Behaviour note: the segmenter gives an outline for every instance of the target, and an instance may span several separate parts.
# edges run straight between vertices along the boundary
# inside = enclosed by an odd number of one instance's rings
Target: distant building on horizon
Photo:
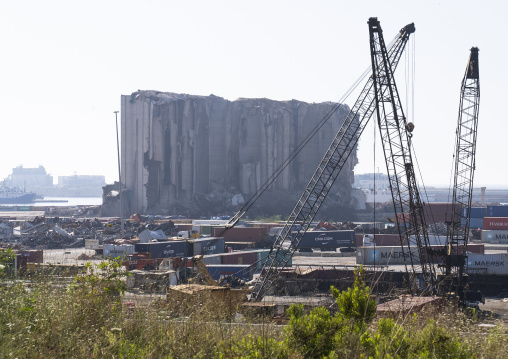
[[[106,185],[105,176],[101,175],[79,175],[75,174],[70,176],[58,176],[58,188],[67,188],[88,187],[94,187],[101,188]]]
[[[7,186],[12,187],[16,187],[28,191],[37,192],[37,190],[41,188],[53,186],[53,176],[47,173],[44,166],[40,165],[36,168],[25,168],[21,165],[13,169],[12,174],[8,176],[5,182]]]
[[[47,173],[43,165],[36,168],[25,168],[21,165],[13,169],[13,173],[4,180],[4,184],[9,187],[16,187],[24,190],[28,192],[34,192],[38,195],[56,197],[101,197],[103,192],[102,187],[106,186],[105,176],[101,175],[79,175],[75,174],[70,176],[58,176],[58,185],[53,185],[53,176]]]
[[[356,188],[372,190],[380,190],[389,189],[390,185],[388,175],[381,173],[367,173],[365,174],[354,174],[354,180],[353,187]]]

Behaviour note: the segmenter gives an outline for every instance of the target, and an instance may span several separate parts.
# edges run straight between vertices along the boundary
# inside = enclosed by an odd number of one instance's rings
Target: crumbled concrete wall
[[[292,154],[297,146],[335,104],[331,103],[318,103],[310,104],[294,100],[281,102],[267,99],[241,99],[230,101],[213,95],[199,96],[151,91],[140,91],[122,96],[121,127],[122,181],[130,193],[128,207],[131,213],[159,213],[208,216],[223,213],[232,214],[241,204],[241,199],[246,200],[262,186],[270,175]],[[256,209],[268,215],[274,208],[263,207],[263,203],[283,206],[288,215],[317,167],[348,112],[347,106],[341,106],[313,139],[270,187],[270,194],[265,194],[256,204]],[[357,160],[354,152],[338,179],[332,194],[339,193],[334,203],[348,205],[353,181],[353,168]]]

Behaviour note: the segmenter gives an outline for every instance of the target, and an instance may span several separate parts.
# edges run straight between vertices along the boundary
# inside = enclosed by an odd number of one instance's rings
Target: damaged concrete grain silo
[[[126,213],[180,214],[193,217],[232,213],[265,182],[293,152],[298,145],[335,104],[331,103],[318,103],[310,104],[294,100],[288,101],[274,101],[267,99],[241,99],[230,101],[213,95],[199,96],[151,91],[139,91],[121,98],[121,156],[122,182],[126,189],[124,205]],[[341,106],[300,154],[296,157],[271,186],[268,194],[263,195],[249,213],[268,215],[279,214],[288,215],[314,172],[349,110],[346,106]],[[352,169],[358,160],[353,152],[326,201],[336,209],[349,205],[353,175]],[[325,205],[320,212],[326,211]]]

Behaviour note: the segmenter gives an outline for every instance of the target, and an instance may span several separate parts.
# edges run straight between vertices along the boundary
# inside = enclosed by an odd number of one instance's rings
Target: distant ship
[[[36,198],[36,194],[32,192],[26,192],[21,190],[17,188],[4,187],[0,187],[0,204],[28,204],[34,202]]]

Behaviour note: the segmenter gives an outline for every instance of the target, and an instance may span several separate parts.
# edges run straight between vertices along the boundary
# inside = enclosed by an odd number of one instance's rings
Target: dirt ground
[[[490,297],[485,299],[485,304],[480,304],[479,306],[480,310],[485,311],[491,311],[494,315],[494,319],[501,320],[507,324],[508,324],[508,298],[492,298]]]

